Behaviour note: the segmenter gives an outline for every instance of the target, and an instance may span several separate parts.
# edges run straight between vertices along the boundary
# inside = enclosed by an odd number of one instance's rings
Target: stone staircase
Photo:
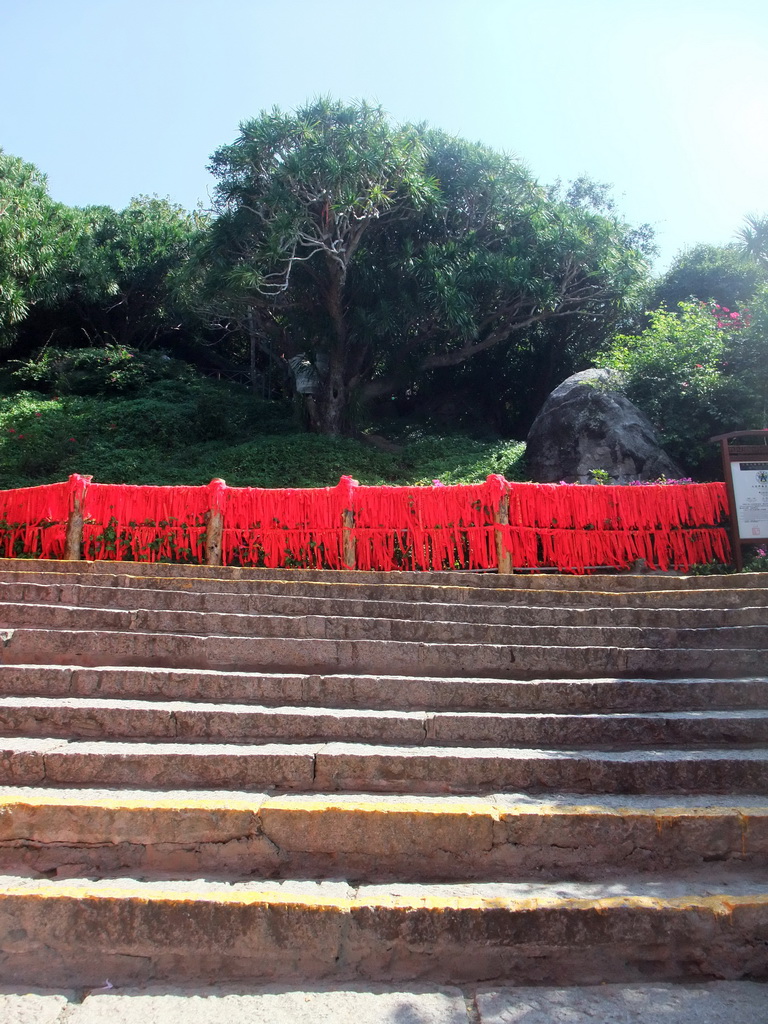
[[[768,977],[768,577],[562,576],[343,573],[156,565],[0,560],[0,937],[0,982],[94,987],[151,981],[426,980],[459,983],[487,980],[553,984],[652,979]]]

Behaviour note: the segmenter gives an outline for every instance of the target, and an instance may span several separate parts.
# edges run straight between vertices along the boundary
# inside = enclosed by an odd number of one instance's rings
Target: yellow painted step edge
[[[514,817],[571,817],[575,816],[617,818],[660,819],[683,818],[693,819],[735,816],[742,818],[768,817],[768,804],[745,807],[736,803],[728,805],[691,807],[667,805],[643,808],[627,806],[609,807],[584,803],[567,804],[531,803],[507,805],[471,800],[423,797],[418,800],[378,800],[373,797],[354,797],[311,795],[258,795],[253,798],[215,798],[188,796],[147,795],[135,798],[97,796],[89,799],[87,794],[67,795],[53,792],[19,795],[13,794],[0,794],[0,814],[13,812],[14,808],[55,807],[74,807],[132,811],[175,810],[208,810],[218,813],[267,810],[294,813],[346,812],[352,814],[406,814],[424,816],[488,817],[498,820]]]
[[[56,900],[95,901],[100,902],[133,901],[144,904],[214,904],[234,906],[278,906],[319,913],[333,911],[348,913],[364,909],[374,909],[408,911],[427,910],[434,912],[504,910],[510,913],[525,913],[543,910],[605,913],[610,911],[641,910],[663,912],[708,912],[716,916],[728,916],[740,908],[768,909],[768,894],[741,896],[722,894],[668,898],[634,895],[598,898],[567,898],[554,895],[522,898],[470,896],[406,896],[395,893],[366,897],[338,897],[327,895],[299,896],[295,893],[263,889],[212,891],[151,887],[142,892],[139,886],[111,886],[107,889],[95,886],[90,882],[25,882],[0,886],[0,902],[9,898],[41,901]]]

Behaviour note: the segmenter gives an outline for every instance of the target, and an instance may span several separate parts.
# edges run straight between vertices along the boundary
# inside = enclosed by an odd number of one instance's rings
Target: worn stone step
[[[87,625],[94,630],[137,631],[188,633],[199,636],[233,636],[242,637],[385,641],[456,644],[565,645],[575,647],[602,646],[706,648],[768,648],[768,613],[762,609],[749,610],[760,624],[706,627],[668,627],[593,625],[488,625],[481,622],[451,622],[374,618],[245,614],[136,609],[132,610],[43,604],[0,604],[0,628],[82,629]]]
[[[0,741],[0,784],[30,785],[140,786],[144,788],[201,788],[248,789],[268,787],[309,791],[369,791],[411,793],[514,791],[532,792],[565,791],[588,793],[749,793],[757,795],[768,793],[768,749],[720,749],[608,750],[389,746],[349,742],[251,744],[188,742],[69,741],[56,738],[7,737]]]
[[[663,679],[596,678],[523,680],[444,677],[439,678],[378,675],[240,673],[212,670],[120,667],[82,668],[64,665],[0,664],[0,696],[14,696],[126,698],[163,701],[211,701],[272,706],[299,705],[346,708],[357,707],[434,711],[445,710],[552,711],[682,711],[768,708],[768,678],[716,679],[709,678]]]
[[[237,743],[343,741],[416,746],[503,746],[635,748],[654,747],[753,745],[768,743],[768,710],[692,711],[594,714],[456,711],[432,712],[373,709],[334,709],[286,706],[280,707],[178,701],[162,702],[131,699],[28,697],[0,697],[0,735],[108,739],[168,739],[233,742]]]
[[[93,987],[159,980],[210,982],[253,980],[305,981],[309,979],[421,979],[457,983],[498,979],[520,982],[594,982],[699,976],[761,978],[768,973],[764,947],[768,887],[763,877],[732,877],[722,868],[696,877],[651,881],[630,876],[604,883],[577,882],[360,885],[290,881],[229,884],[215,881],[153,882],[133,880],[39,880],[5,875],[0,882],[0,931],[6,938],[0,960],[0,975],[24,982],[45,976],[48,984]]]
[[[145,877],[246,879],[250,877],[343,877],[370,881],[513,880],[555,878],[598,880],[631,871],[658,873],[717,862],[768,865],[768,802],[757,797],[703,796],[591,796],[588,803],[570,794],[554,794],[544,799],[517,794],[499,794],[488,797],[302,793],[275,795],[241,792],[169,792],[7,787],[0,789],[0,871],[30,871],[52,877],[103,876],[134,872]]]
[[[497,589],[510,590],[596,591],[623,593],[638,591],[747,590],[755,588],[768,590],[768,573],[691,576],[671,572],[642,574],[607,572],[579,576],[560,573],[556,571],[500,575],[494,572],[450,571],[430,572],[394,572],[346,570],[269,569],[231,566],[225,567],[189,564],[151,563],[147,562],[35,560],[32,568],[22,560],[2,558],[0,562],[2,576],[16,572],[46,572],[93,578],[119,574],[148,579],[173,577],[194,580],[219,580],[252,583],[262,582],[331,584],[335,587],[347,585],[399,587],[410,585],[425,587],[463,587],[492,591]]]
[[[692,586],[697,578],[681,580],[683,586],[675,588],[630,590],[616,590],[602,584],[610,578],[598,577],[592,590],[556,589],[552,587],[521,586],[516,576],[508,587],[479,587],[463,582],[460,573],[453,577],[453,583],[444,585],[392,582],[399,574],[389,574],[384,582],[369,584],[305,580],[300,574],[279,579],[219,579],[212,577],[146,576],[120,572],[97,572],[83,575],[26,568],[22,570],[0,572],[0,580],[32,601],[35,586],[50,588],[66,603],[84,603],[78,599],[69,601],[62,595],[75,594],[82,590],[136,590],[143,596],[148,591],[159,594],[168,591],[187,594],[190,599],[226,601],[226,609],[240,610],[243,601],[294,600],[399,603],[408,603],[417,607],[445,604],[451,606],[481,604],[487,608],[524,606],[581,608],[596,605],[615,608],[634,607],[652,609],[684,608],[714,609],[765,606],[768,602],[768,574],[762,574],[764,586],[705,589]]]
[[[555,675],[573,678],[604,676],[714,676],[729,677],[764,673],[768,660],[768,650],[753,648],[670,648],[591,646],[548,646],[534,640],[531,645],[451,644],[378,640],[335,640],[312,638],[269,638],[213,635],[207,636],[146,632],[91,629],[87,630],[22,628],[3,629],[1,654],[4,664],[122,665],[254,671],[373,673],[430,676],[442,674],[497,678],[537,678]],[[644,633],[636,640],[647,642]]]
[[[57,604],[69,607],[186,611],[195,614],[281,616],[310,616],[384,618],[414,621],[480,623],[484,625],[620,625],[683,628],[744,625],[765,625],[768,621],[768,591],[749,591],[749,604],[745,606],[743,592],[714,591],[730,602],[708,608],[641,602],[628,603],[627,595],[595,594],[592,602],[573,605],[570,596],[546,591],[511,592],[517,600],[509,603],[491,603],[481,600],[405,600],[350,597],[255,593],[243,583],[239,592],[178,589],[178,580],[161,581],[175,586],[148,587],[142,578],[132,580],[137,586],[117,585],[120,577],[110,577],[115,586],[97,586],[77,584],[0,582],[0,608],[6,604]],[[621,605],[610,599],[621,597]]]

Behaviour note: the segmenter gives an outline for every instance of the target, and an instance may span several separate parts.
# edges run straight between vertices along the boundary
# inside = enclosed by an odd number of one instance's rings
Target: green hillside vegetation
[[[524,444],[506,440],[484,440],[464,435],[441,436],[412,426],[400,429],[401,437],[397,452],[381,451],[363,439],[326,437],[301,431],[292,402],[256,399],[246,387],[219,382],[196,375],[189,367],[169,361],[179,375],[106,394],[47,394],[29,388],[0,396],[0,489],[65,480],[73,472],[91,474],[97,482],[148,484],[202,484],[221,476],[232,486],[301,487],[336,485],[340,476],[348,473],[364,484],[454,483],[482,481],[490,473],[502,473],[513,479],[520,477]],[[13,378],[4,378],[6,391],[13,386]]]

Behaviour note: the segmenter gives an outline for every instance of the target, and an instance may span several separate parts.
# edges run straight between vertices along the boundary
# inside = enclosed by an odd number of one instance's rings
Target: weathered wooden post
[[[69,478],[69,510],[65,536],[64,560],[80,560],[82,556],[82,549],[85,497],[88,486],[92,480],[92,476],[88,475],[72,474]]]
[[[491,487],[494,494],[493,502],[494,524],[498,527],[507,527],[509,523],[510,495],[508,483],[499,473],[487,477],[486,483]],[[505,545],[505,531],[501,529],[494,529],[497,558],[497,573],[502,574],[510,574],[514,572],[511,554]]]
[[[338,485],[344,495],[344,507],[342,513],[342,563],[345,569],[356,569],[356,542],[354,532],[354,488],[358,486],[358,482],[349,476],[342,476]]]
[[[350,509],[345,509],[342,514],[343,526],[343,548],[342,553],[344,568],[353,569],[356,567],[356,543],[353,531],[354,529],[354,512]]]
[[[511,553],[506,548],[504,530],[496,530],[496,543],[499,574],[510,574],[514,572]],[[500,499],[496,516],[496,523],[500,526],[505,527],[509,525],[509,510],[510,502],[509,493],[505,493]]]
[[[222,546],[224,522],[223,507],[223,493],[227,487],[224,480],[220,478],[214,478],[208,486],[209,502],[208,518],[204,544],[205,548],[206,564],[212,566],[220,566],[222,562]]]

